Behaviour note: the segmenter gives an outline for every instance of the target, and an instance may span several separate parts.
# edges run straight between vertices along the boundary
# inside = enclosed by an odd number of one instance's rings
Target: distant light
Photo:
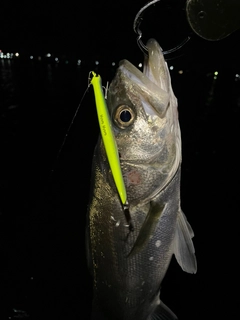
[[[116,65],[115,62],[112,62],[112,66],[115,66]]]
[[[10,53],[8,53],[6,54],[7,58],[10,58]]]
[[[239,74],[235,74],[235,81],[239,81],[240,79],[240,75]]]
[[[67,60],[66,59],[65,64],[68,64],[70,62]]]
[[[215,71],[214,74],[214,76],[217,76],[218,75],[218,71]]]
[[[95,65],[99,65],[99,61],[97,59],[95,62]]]
[[[8,57],[5,55],[3,55],[3,58],[6,59]]]
[[[58,62],[59,61],[58,57],[55,57],[55,61]]]
[[[33,58],[32,54],[30,57],[31,61]]]
[[[142,67],[142,63],[139,63],[138,66],[140,69]]]
[[[52,54],[48,53],[47,52],[46,57],[51,57],[51,55]]]
[[[179,74],[183,74],[183,70],[179,70],[178,72]]]
[[[82,60],[78,59],[77,64],[78,66],[81,65],[81,61]]]
[[[18,57],[19,55],[18,51],[16,54],[15,52],[15,56]]]
[[[173,70],[174,68],[174,66],[170,66],[170,68],[168,69]]]
[[[38,56],[37,60],[38,58],[38,61],[40,61],[42,60],[41,56]]]
[[[1,52],[0,54],[0,58],[3,58],[4,54]]]

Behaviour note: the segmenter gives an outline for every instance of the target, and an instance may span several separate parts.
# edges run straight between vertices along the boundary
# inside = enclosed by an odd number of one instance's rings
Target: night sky
[[[24,50],[37,52],[38,50],[57,51],[63,52],[73,50],[84,52],[88,54],[97,48],[101,51],[103,50],[112,50],[111,47],[114,43],[120,42],[131,33],[133,18],[140,6],[129,6],[127,2],[107,1],[103,2],[97,1],[88,1],[84,2],[71,0],[69,1],[41,1],[37,2],[29,1],[20,2],[15,5],[8,2],[3,3],[1,10],[1,29],[0,33],[1,45],[7,50]]]
[[[119,58],[137,56],[141,57],[141,53],[136,44],[136,35],[133,30],[133,21],[140,8],[148,2],[143,0],[135,2],[125,1],[98,1],[94,0],[82,2],[69,0],[71,1],[41,1],[37,2],[29,1],[18,2],[14,5],[10,2],[2,2],[0,16],[1,21],[0,36],[1,51],[17,51],[29,54],[43,54],[48,53],[77,55],[87,59],[92,56],[110,58]],[[195,34],[188,24],[185,8],[186,0],[163,0],[145,10],[141,27],[144,43],[151,37],[156,38],[164,50],[171,49],[183,41],[189,35],[192,39],[183,50],[187,61],[195,58],[204,60],[204,63],[213,63],[221,57],[221,63],[230,58],[230,63],[234,63],[239,54],[239,46],[235,45],[239,38],[239,32],[236,32],[229,37],[218,42],[204,40]]]

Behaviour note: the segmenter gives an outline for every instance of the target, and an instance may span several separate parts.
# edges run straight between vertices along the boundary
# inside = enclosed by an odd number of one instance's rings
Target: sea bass
[[[113,178],[101,137],[100,136],[94,152],[92,168],[92,181],[87,219],[86,241],[88,262],[93,278],[93,294],[92,319],[117,320],[132,320],[177,319],[175,315],[160,299],[160,285],[165,275],[173,254],[184,271],[195,274],[197,267],[194,246],[192,241],[193,233],[192,229],[181,209],[180,202],[181,136],[178,118],[177,101],[172,89],[169,71],[160,47],[154,39],[150,39],[147,44],[148,56],[145,58],[143,72],[126,60],[120,62],[115,76],[110,85],[107,98],[107,104],[119,153],[123,178],[125,183],[131,218],[134,229],[130,231]]]

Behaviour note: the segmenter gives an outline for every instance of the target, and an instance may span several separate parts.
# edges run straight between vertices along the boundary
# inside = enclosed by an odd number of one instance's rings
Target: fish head
[[[177,100],[173,92],[168,67],[163,55],[162,50],[156,40],[151,39],[147,42],[148,54],[145,58],[143,72],[142,72],[127,60],[120,61],[116,74],[109,87],[107,102],[108,107],[112,120],[113,128],[121,160],[122,161],[143,161],[148,163],[153,162],[157,159],[162,163],[180,161],[181,147],[179,126],[178,121]]]

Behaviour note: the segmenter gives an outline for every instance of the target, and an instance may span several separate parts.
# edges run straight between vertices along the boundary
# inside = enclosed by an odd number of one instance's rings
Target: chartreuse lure
[[[129,211],[129,207],[127,199],[127,195],[121,169],[118,150],[115,139],[112,129],[111,122],[105,98],[103,93],[101,81],[101,77],[92,71],[91,83],[93,86],[95,98],[97,112],[100,129],[101,134],[106,152],[109,163],[116,186],[122,203],[123,204],[124,212],[131,231],[133,228]]]

